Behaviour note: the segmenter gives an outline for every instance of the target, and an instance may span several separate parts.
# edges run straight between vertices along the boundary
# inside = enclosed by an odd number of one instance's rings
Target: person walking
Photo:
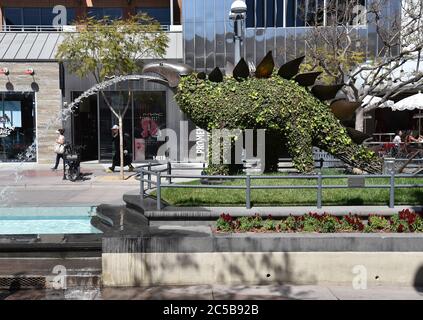
[[[396,130],[396,134],[392,142],[394,145],[394,147],[392,149],[392,154],[390,154],[394,157],[398,156],[400,153],[401,146],[402,142],[402,138],[403,134],[402,130],[398,130],[397,132]]]
[[[113,155],[113,159],[112,166],[108,168],[110,170],[107,172],[114,172],[114,170],[116,166],[120,166],[120,143],[119,126],[115,125],[111,128],[112,132],[112,145],[114,150]],[[129,171],[133,171],[134,169],[131,162],[131,158],[128,152],[128,143],[126,138],[124,134],[123,144],[124,156],[124,167],[127,166],[129,167]]]
[[[54,148],[54,152],[56,153],[56,159],[55,166],[52,168],[50,168],[54,171],[57,170],[60,160],[61,158],[63,161],[63,165],[64,163],[65,141],[64,132],[66,131],[63,129],[58,129],[56,132],[58,136],[57,137]]]

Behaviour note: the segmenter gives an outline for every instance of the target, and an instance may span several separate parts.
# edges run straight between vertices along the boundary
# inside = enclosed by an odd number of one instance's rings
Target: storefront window
[[[99,98],[100,104],[99,103],[100,111],[99,113],[100,117],[99,127],[100,135],[100,161],[110,161],[113,156],[113,149],[111,131],[112,126],[119,123],[117,117],[113,115],[108,105],[101,94]],[[109,104],[111,104],[116,111],[123,110],[128,102],[128,92],[124,91],[109,91],[104,93]],[[130,147],[132,144],[132,101],[130,101],[128,109],[125,114],[123,121],[123,129],[126,141]],[[131,153],[132,153],[132,150],[127,150]]]
[[[139,13],[141,12],[146,13],[152,18],[153,18],[158,21],[161,25],[169,25],[171,24],[170,17],[170,8],[166,8],[146,7],[138,7],[140,8],[136,8],[136,12]]]
[[[34,143],[36,134],[35,111],[35,101],[33,93],[0,93],[0,162],[29,161],[36,161],[36,154],[33,154],[29,157],[26,155],[29,147]]]
[[[166,92],[139,92],[134,95],[134,161],[153,160],[161,160],[163,159],[156,159],[158,148],[165,142],[156,140],[160,134],[160,130],[166,128]]]

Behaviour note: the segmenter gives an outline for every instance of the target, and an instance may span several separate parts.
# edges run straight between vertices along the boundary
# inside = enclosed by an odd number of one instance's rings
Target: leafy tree
[[[110,20],[108,17],[98,20],[90,17],[77,21],[78,32],[67,34],[64,40],[59,47],[56,56],[59,61],[65,62],[69,71],[81,77],[92,76],[98,84],[116,76],[133,74],[142,71],[142,59],[149,57],[162,58],[166,51],[168,40],[167,34],[162,31],[159,23],[143,12],[125,19]],[[121,92],[120,103],[112,103],[103,90],[99,91],[111,112],[118,119],[120,139],[120,170],[121,178],[124,179],[123,167],[124,161],[123,138],[123,119],[130,103],[130,91],[127,97]]]

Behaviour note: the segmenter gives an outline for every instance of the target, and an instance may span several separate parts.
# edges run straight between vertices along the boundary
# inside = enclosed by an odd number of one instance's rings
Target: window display
[[[36,155],[34,154],[32,158],[24,159],[27,149],[32,145],[35,140],[36,133],[35,104],[34,94],[27,92],[13,92],[1,93],[0,91],[0,162],[29,161],[36,161]]]

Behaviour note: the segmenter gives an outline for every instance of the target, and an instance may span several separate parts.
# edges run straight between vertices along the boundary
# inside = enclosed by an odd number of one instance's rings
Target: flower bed
[[[324,233],[347,232],[393,232],[397,233],[408,232],[423,232],[423,215],[407,209],[388,217],[377,215],[369,215],[367,219],[351,214],[340,217],[328,214],[309,213],[301,216],[289,216],[280,220],[274,220],[271,215],[264,219],[259,215],[235,218],[228,214],[223,213],[216,222],[216,231],[221,232],[311,232]]]

